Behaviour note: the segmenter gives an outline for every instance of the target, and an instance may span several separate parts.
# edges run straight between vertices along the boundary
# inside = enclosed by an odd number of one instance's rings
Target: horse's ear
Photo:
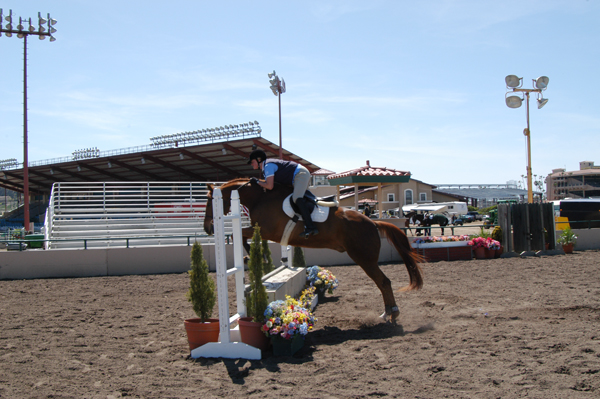
[[[209,183],[208,185],[207,183],[208,195],[211,196],[212,196],[213,191],[214,187],[214,185]]]

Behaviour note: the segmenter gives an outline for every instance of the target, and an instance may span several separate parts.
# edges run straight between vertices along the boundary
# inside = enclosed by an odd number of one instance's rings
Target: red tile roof
[[[348,171],[330,175],[326,178],[330,179],[334,179],[343,177],[358,176],[410,176],[410,172],[406,171],[401,171],[384,167],[373,167],[369,165]]]

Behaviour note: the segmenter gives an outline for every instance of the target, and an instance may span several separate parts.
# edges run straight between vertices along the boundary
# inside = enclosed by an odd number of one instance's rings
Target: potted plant
[[[260,233],[260,228],[257,223],[254,228],[254,233],[250,250],[250,257],[248,262],[250,291],[246,298],[247,317],[243,317],[238,320],[239,329],[242,342],[265,351],[268,347],[269,341],[262,332],[262,328],[265,318],[264,313],[268,303],[268,295],[262,281],[263,273],[263,248]]]
[[[219,323],[218,319],[210,319],[216,302],[215,287],[215,282],[209,275],[209,270],[208,265],[203,256],[202,246],[197,242],[192,245],[191,258],[191,270],[188,272],[190,280],[190,287],[186,295],[187,299],[192,303],[193,312],[199,317],[184,320],[184,323],[188,337],[189,348],[192,350],[209,342],[217,342],[219,335]]]
[[[307,273],[307,281],[308,285],[312,287],[315,286],[317,294],[320,301],[324,299],[325,292],[333,295],[333,290],[337,288],[339,283],[336,277],[328,270],[315,265],[306,269]]]
[[[558,244],[561,244],[564,252],[569,254],[573,252],[574,245],[576,245],[577,237],[571,229],[570,227],[566,227],[562,232],[560,236],[557,240]]]
[[[263,273],[266,274],[270,273],[274,270],[274,266],[272,258],[272,255],[268,244],[268,240],[264,239],[261,241],[262,246],[263,268]]]
[[[293,255],[292,266],[298,268],[304,268],[306,267],[306,263],[303,250],[301,247],[294,247],[293,251]]]
[[[273,354],[276,356],[290,356],[297,352],[304,344],[305,337],[312,328],[317,320],[308,309],[304,308],[301,303],[286,295],[286,301],[280,300],[271,302],[265,311],[266,320],[263,326],[263,330],[268,337],[271,337],[271,341],[273,345]]]

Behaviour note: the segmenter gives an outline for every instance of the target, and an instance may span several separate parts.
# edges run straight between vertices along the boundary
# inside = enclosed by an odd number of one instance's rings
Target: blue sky
[[[246,1],[174,1],[0,0],[2,10],[36,21],[38,11],[57,19],[55,42],[28,39],[29,161],[69,156],[75,150],[97,146],[102,151],[150,144],[150,137],[259,120],[264,137],[275,143],[279,142],[277,97],[270,91],[267,74],[273,70],[286,81],[287,92],[282,95],[283,147],[323,168],[341,172],[367,164],[411,171],[413,178],[434,184],[467,183],[504,183],[526,174],[526,108],[510,109],[505,104],[505,76],[511,73],[523,78],[525,88],[532,88],[532,80],[544,74],[551,80],[544,95],[550,102],[539,111],[532,96],[530,113],[533,174],[545,176],[554,168],[578,169],[580,160],[599,161],[600,105],[597,74],[600,59],[599,2],[594,0],[496,1],[304,1],[300,2]],[[15,158],[23,162],[22,123],[23,40],[0,36],[0,159]]]

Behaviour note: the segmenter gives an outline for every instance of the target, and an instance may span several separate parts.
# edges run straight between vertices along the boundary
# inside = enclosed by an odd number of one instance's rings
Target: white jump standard
[[[257,360],[261,359],[261,350],[241,342],[232,341],[232,334],[239,340],[239,330],[230,330],[231,323],[246,315],[246,311],[244,291],[244,272],[240,200],[237,190],[232,192],[231,199],[231,211],[229,216],[223,215],[223,202],[221,190],[215,187],[212,205],[213,209],[213,215],[217,280],[217,288],[220,330],[219,342],[208,343],[191,351],[191,358],[208,357],[212,358],[219,357],[225,358]],[[226,248],[224,228],[225,219],[233,221],[233,243],[234,265],[233,269],[227,269]],[[230,274],[235,274],[237,313],[230,317],[227,278]]]

